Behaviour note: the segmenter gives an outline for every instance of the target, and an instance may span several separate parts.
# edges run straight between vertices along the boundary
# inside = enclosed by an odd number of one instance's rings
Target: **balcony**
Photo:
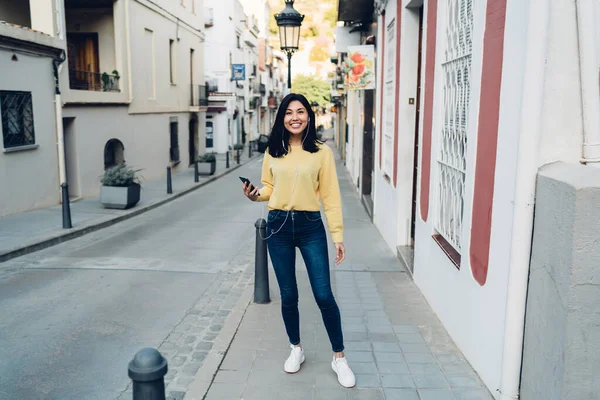
[[[120,92],[119,83],[120,76],[118,74],[99,73],[69,69],[69,85],[70,89],[91,91],[114,92]]]
[[[208,107],[208,93],[207,86],[201,85],[192,84],[190,90],[190,107]]]
[[[86,1],[70,0],[65,0],[65,17],[67,48],[67,61],[65,66],[67,71],[61,78],[65,103],[127,103],[129,97],[122,90],[127,88],[127,77],[120,76],[123,71],[118,71],[119,60],[124,56],[118,47],[115,39],[122,30],[121,26],[115,26],[115,13],[123,12],[121,3],[113,0],[90,0]]]
[[[250,99],[248,105],[249,110],[255,110],[257,106],[257,100],[255,99]]]
[[[33,31],[37,33],[42,33],[52,37],[57,37],[57,25],[56,16],[53,10],[53,2],[49,1],[19,0],[0,0],[0,20],[4,21],[14,27],[19,27],[30,28],[26,31]]]

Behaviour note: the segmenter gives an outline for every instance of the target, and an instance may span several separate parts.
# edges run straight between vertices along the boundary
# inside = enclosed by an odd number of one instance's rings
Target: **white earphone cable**
[[[291,208],[288,208],[285,219],[281,225],[276,231],[272,229],[270,234],[265,238],[263,238],[259,230],[259,235],[262,240],[267,240],[271,237],[279,232],[283,227],[287,221]],[[295,179],[293,187],[290,196],[290,202],[292,200],[298,180],[299,168],[298,162],[296,162],[295,173]],[[305,140],[308,135],[308,131],[310,122],[310,118],[309,117],[305,135],[301,143],[301,148]],[[289,154],[287,149],[284,144],[283,135],[282,136],[282,146],[286,153],[286,155]],[[261,214],[261,219],[264,219],[264,215],[265,207],[263,207]]]

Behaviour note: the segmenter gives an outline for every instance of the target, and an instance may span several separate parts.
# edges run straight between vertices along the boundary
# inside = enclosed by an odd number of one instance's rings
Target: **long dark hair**
[[[295,101],[300,101],[306,110],[310,119],[308,123],[308,128],[303,135],[303,149],[311,153],[319,151],[318,145],[324,143],[317,138],[316,129],[315,116],[309,103],[304,95],[295,93],[291,93],[284,97],[278,109],[275,121],[272,128],[268,143],[268,151],[271,156],[275,158],[281,157],[287,154],[289,146],[289,140],[290,134],[284,126],[284,118],[290,102]]]

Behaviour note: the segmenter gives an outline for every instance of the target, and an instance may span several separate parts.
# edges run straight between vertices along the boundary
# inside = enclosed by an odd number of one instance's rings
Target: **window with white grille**
[[[436,227],[438,233],[460,254],[461,248],[462,223],[464,204],[464,187],[466,167],[467,129],[468,111],[470,91],[473,18],[472,5],[472,0],[446,0],[446,21],[444,43],[445,54],[442,61],[443,81],[443,122],[441,131],[438,138],[439,148],[437,156],[438,172],[438,192]]]

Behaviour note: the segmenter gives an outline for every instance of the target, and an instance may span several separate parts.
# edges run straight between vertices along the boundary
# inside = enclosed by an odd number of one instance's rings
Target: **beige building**
[[[28,52],[32,45],[37,50],[45,47],[43,59],[31,54],[17,56],[20,62],[10,61],[14,40],[8,40],[12,47],[1,46],[0,51],[8,54],[0,60],[2,71],[14,70],[16,74],[1,74],[0,90],[34,92],[32,104],[36,142],[25,151],[4,148],[0,162],[3,171],[13,170],[20,171],[17,177],[2,173],[2,184],[16,194],[10,202],[2,196],[0,216],[56,204],[60,201],[59,194],[61,154],[56,143],[61,143],[57,130],[62,127],[64,134],[64,157],[71,198],[97,196],[100,190],[100,177],[106,168],[123,161],[133,167],[142,169],[141,175],[147,180],[159,178],[166,174],[166,167],[171,166],[175,172],[189,167],[192,161],[205,150],[204,128],[207,100],[204,75],[204,28],[202,0],[28,0],[3,0],[0,5],[0,37],[21,36]],[[57,62],[62,104],[54,113],[54,83],[52,57],[60,58],[61,49],[66,50],[63,63]],[[54,46],[56,53],[47,49]],[[27,191],[24,186],[36,189]]]
[[[45,9],[32,0],[32,7],[39,11],[34,15],[30,14],[28,1],[4,0],[0,3],[0,86],[0,107],[2,140],[0,144],[0,193],[0,216],[12,214],[32,209],[54,205],[59,202],[59,184],[56,125],[55,88],[55,65],[59,64],[66,45],[65,41],[58,36],[51,8]]]
[[[167,165],[175,171],[189,167],[198,154],[204,151],[204,135],[206,95],[204,83],[203,62],[204,52],[203,9],[202,0],[93,0],[85,2],[65,0],[65,25],[68,59],[61,76],[67,174],[72,197],[98,195],[100,187],[98,178],[106,168],[123,161],[129,165],[144,170],[140,173],[146,179],[155,179],[165,174]]]

